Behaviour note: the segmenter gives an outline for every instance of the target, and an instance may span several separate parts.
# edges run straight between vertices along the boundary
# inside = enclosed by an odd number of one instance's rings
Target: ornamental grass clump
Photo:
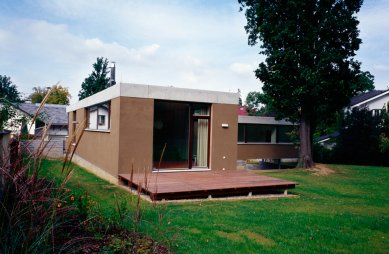
[[[46,147],[44,140],[48,127],[46,126],[42,136],[41,143],[35,151],[28,155],[22,155],[25,144],[20,143],[20,134],[10,140],[9,147],[4,149],[5,153],[1,154],[0,177],[0,253],[54,253],[65,252],[69,250],[76,251],[88,248],[88,236],[82,228],[83,220],[87,217],[82,209],[78,208],[76,204],[69,201],[70,194],[64,187],[71,175],[71,169],[67,169],[66,176],[58,186],[53,181],[39,175],[43,152]],[[37,118],[47,98],[48,93],[32,120],[33,123]]]

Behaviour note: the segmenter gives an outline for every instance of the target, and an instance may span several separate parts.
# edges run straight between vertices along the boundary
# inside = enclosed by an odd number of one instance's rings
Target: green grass
[[[160,209],[164,217],[162,231],[171,226],[180,227],[178,239],[174,243],[174,251],[178,253],[386,253],[389,248],[389,168],[361,166],[339,166],[332,166],[336,173],[326,176],[316,176],[304,170],[296,170],[284,172],[266,173],[267,175],[295,181],[300,183],[292,192],[300,197],[269,200],[210,201],[187,203],[172,203],[154,206],[142,201],[143,214],[146,221],[157,223]],[[108,216],[113,213],[115,201],[114,195],[126,197],[125,202],[131,203],[133,196],[119,188],[113,186],[76,166],[74,173],[68,185],[69,189],[87,190],[98,203],[102,213]],[[60,161],[43,161],[43,174],[59,177]],[[148,227],[151,236],[160,237],[155,231],[155,227]],[[170,237],[167,231],[164,236]]]

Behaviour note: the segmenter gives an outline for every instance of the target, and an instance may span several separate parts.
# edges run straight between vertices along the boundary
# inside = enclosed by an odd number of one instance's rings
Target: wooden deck
[[[243,170],[228,170],[224,171],[183,172],[157,173],[148,173],[120,174],[119,179],[122,183],[149,195],[152,200],[162,200],[199,198],[216,197],[243,195],[252,195],[264,193],[268,193],[283,192],[288,189],[294,188],[297,183],[290,181],[274,178],[257,174]]]

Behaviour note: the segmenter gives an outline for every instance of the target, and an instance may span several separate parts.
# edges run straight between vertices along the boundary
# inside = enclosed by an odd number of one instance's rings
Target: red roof
[[[247,112],[246,108],[248,107],[244,106],[238,106],[237,111],[238,115],[241,116],[246,116],[248,115]]]

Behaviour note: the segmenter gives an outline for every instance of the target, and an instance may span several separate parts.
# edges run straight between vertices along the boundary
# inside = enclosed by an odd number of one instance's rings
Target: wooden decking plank
[[[131,174],[120,174],[119,177],[129,182],[129,185],[134,185],[138,188],[139,184],[145,192],[156,197],[172,196],[183,197],[187,197],[199,195],[203,193],[217,193],[219,194],[225,192],[226,194],[234,192],[238,193],[252,190],[257,191],[279,189],[283,190],[295,187],[296,183],[271,177],[258,175],[247,171],[229,170],[225,171],[190,172],[156,173],[147,174],[147,186],[145,186],[145,173],[134,173],[131,184]]]

